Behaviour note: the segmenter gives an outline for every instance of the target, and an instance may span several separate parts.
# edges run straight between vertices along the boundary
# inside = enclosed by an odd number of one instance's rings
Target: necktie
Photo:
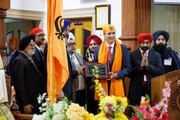
[[[42,57],[44,55],[43,50],[40,50]]]
[[[143,51],[142,54],[143,55],[147,52],[145,51]]]
[[[108,62],[110,62],[111,58],[112,54],[111,56],[111,48],[113,47],[109,46],[108,49],[107,55],[108,59]]]

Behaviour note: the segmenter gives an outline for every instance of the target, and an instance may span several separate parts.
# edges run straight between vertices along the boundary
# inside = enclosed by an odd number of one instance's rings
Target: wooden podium
[[[152,105],[154,105],[160,101],[162,97],[162,90],[165,85],[165,81],[171,81],[171,95],[169,100],[168,107],[169,119],[172,120],[176,120],[180,118],[180,70],[175,70],[177,71],[173,71],[163,75],[156,77],[151,80],[151,99]]]

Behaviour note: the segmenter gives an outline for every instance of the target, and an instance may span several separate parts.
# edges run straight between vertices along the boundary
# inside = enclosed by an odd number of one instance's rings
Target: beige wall
[[[165,30],[170,33],[170,38],[168,42],[168,45],[178,52],[180,55],[180,13],[180,6],[176,5],[153,5],[152,10],[152,25],[151,29],[152,33],[158,30]]]

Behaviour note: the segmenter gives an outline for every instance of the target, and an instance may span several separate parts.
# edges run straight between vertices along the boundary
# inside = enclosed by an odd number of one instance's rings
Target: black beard
[[[161,54],[165,54],[167,44],[163,45],[165,44],[158,44],[160,45],[154,44],[153,49]]]
[[[146,51],[150,48],[148,47],[141,47],[140,46],[141,50]]]
[[[90,50],[89,49],[90,53],[94,53],[95,52]]]

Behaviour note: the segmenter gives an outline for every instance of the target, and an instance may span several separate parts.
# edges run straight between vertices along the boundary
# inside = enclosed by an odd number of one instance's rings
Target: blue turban
[[[165,39],[166,43],[169,39],[169,33],[163,30],[160,30],[153,33],[153,35],[154,43],[161,34]]]
[[[64,18],[64,30],[68,29],[69,27],[70,29],[71,21],[69,20],[65,20]]]

